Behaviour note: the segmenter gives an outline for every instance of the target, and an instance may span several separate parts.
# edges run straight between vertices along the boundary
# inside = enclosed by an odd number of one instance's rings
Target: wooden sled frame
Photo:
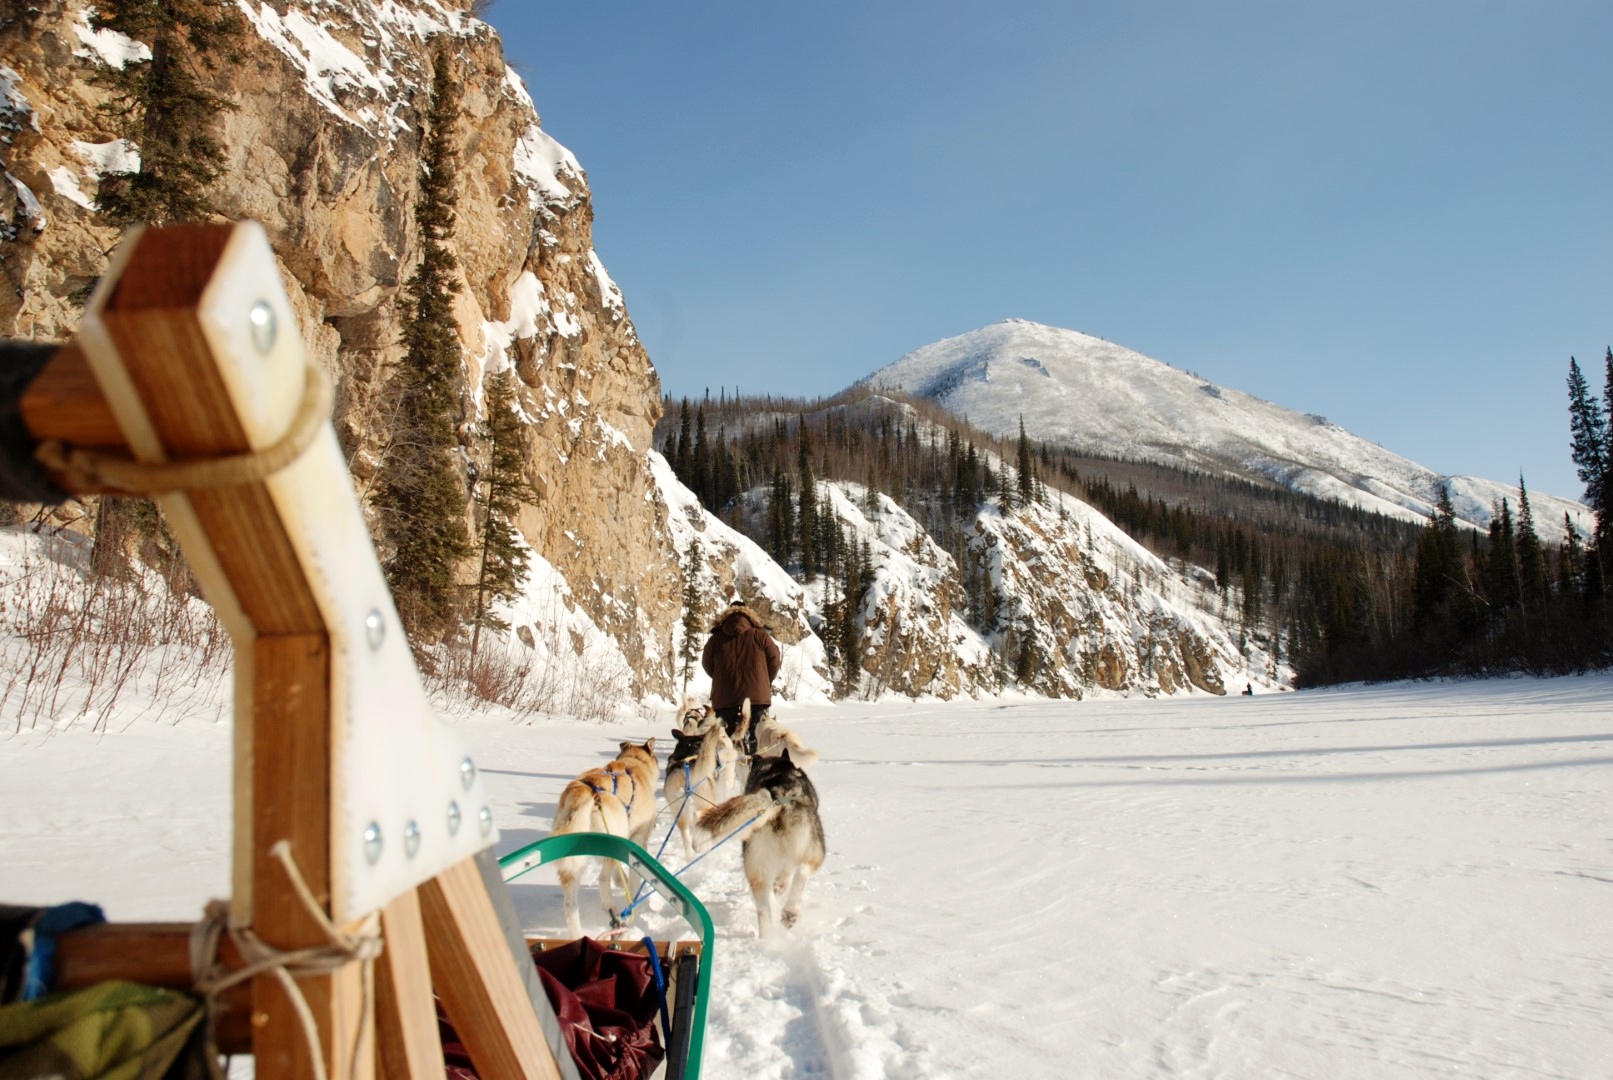
[[[317,1056],[330,1080],[444,1076],[433,995],[441,1001],[483,1080],[575,1077],[489,846],[496,838],[471,760],[445,760],[419,717],[399,719],[367,696],[366,681],[393,684],[405,664],[410,687],[424,700],[389,595],[358,603],[352,567],[324,561],[331,546],[349,545],[358,504],[328,420],[313,443],[282,473],[206,490],[178,490],[159,499],[234,647],[236,716],[232,923],[278,951],[326,947],[332,939],[270,852],[284,840],[323,916],[342,930],[380,936],[384,948],[373,961],[354,957],[295,979],[318,1030],[314,1045],[281,981],[270,971],[221,996],[218,1031],[225,1048],[250,1049],[260,1078],[315,1077]],[[261,454],[281,437],[298,405],[305,366],[297,325],[262,228],[246,225],[182,226],[130,234],[98,288],[75,342],[59,349],[21,399],[22,420],[33,437],[146,462],[205,461]],[[60,938],[57,988],[115,977],[190,990],[189,924],[111,924]],[[427,778],[444,800],[416,813],[409,778],[367,777],[364,756],[415,739],[428,748],[397,765]],[[381,574],[365,534],[356,577],[367,587]],[[103,493],[67,470],[52,477],[74,495]],[[218,958],[227,968],[243,962],[227,938]]]

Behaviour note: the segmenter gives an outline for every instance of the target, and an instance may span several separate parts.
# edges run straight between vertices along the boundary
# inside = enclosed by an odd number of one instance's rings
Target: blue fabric
[[[34,942],[28,960],[21,1000],[31,1001],[50,993],[54,975],[54,961],[56,950],[56,936],[87,926],[106,922],[106,918],[102,909],[97,905],[81,902],[70,902],[48,908],[33,926]]]

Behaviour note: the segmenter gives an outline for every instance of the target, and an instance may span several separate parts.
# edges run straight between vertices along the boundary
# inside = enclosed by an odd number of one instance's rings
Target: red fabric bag
[[[661,1005],[648,956],[613,949],[586,937],[535,953],[532,958],[582,1080],[639,1080],[650,1076],[666,1055],[653,1021]],[[478,1080],[469,1057],[438,1003],[438,1021],[449,1080]]]
[[[666,1056],[654,1023],[661,1002],[648,956],[613,949],[585,936],[568,944],[534,953],[534,961],[580,1075],[588,1080],[633,1080],[649,1076]]]

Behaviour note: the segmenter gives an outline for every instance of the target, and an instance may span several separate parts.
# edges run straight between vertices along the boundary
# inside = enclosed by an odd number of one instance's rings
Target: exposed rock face
[[[1219,620],[1193,610],[1194,587],[1083,502],[1052,491],[1049,505],[1025,507],[1006,518],[990,507],[976,515],[967,550],[997,593],[996,629],[984,635],[965,621],[966,586],[956,560],[892,499],[849,482],[824,483],[834,515],[858,537],[870,540],[875,574],[858,616],[862,634],[860,693],[973,697],[1014,686],[1050,696],[1080,698],[1096,690],[1152,695],[1190,692],[1225,693],[1226,680],[1246,666]],[[1021,673],[1016,664],[1027,648],[1031,658]]]
[[[931,695],[943,698],[977,695],[997,689],[999,667],[987,641],[963,620],[963,591],[956,563],[910,515],[884,494],[870,492],[859,484],[836,482],[824,484],[834,516],[860,538],[868,537],[874,565],[873,580],[856,617],[862,634],[861,651],[855,662],[862,672],[861,692],[874,695],[890,692],[907,696]]]
[[[665,692],[670,678],[668,634],[680,611],[677,555],[656,520],[658,503],[645,454],[659,409],[659,382],[616,289],[591,246],[592,205],[585,175],[571,154],[545,134],[521,81],[505,64],[498,35],[454,4],[422,0],[282,0],[240,6],[250,25],[238,59],[221,67],[213,88],[236,105],[218,120],[229,166],[210,194],[223,218],[257,218],[270,234],[311,355],[338,378],[338,423],[362,492],[386,448],[383,387],[401,351],[397,331],[400,291],[420,253],[411,213],[419,174],[420,118],[425,110],[434,54],[450,58],[460,87],[457,226],[453,245],[463,280],[456,313],[467,359],[462,440],[469,458],[479,453],[472,435],[486,374],[513,365],[519,377],[519,404],[529,420],[530,478],[541,497],[518,522],[534,550],[566,578],[576,603],[619,643],[641,691]],[[6,289],[0,290],[0,335],[58,341],[72,333],[84,290],[102,270],[118,235],[93,213],[98,176],[139,150],[119,141],[98,108],[106,94],[91,74],[139,51],[127,38],[91,31],[83,0],[70,0],[13,16],[0,29],[0,150],[6,175],[0,191]]]

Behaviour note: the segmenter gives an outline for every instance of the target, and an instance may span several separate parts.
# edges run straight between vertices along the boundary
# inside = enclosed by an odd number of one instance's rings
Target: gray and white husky
[[[692,832],[696,845],[702,850],[738,829],[743,839],[743,867],[757,909],[758,937],[769,937],[778,921],[788,929],[798,921],[806,884],[823,863],[826,849],[817,793],[810,779],[794,762],[787,746],[775,756],[759,756],[752,761],[745,792],[701,813]],[[775,896],[783,895],[782,914],[775,916]]]
[[[675,742],[667,763],[663,792],[667,807],[676,814],[676,823],[682,838],[686,860],[696,854],[690,831],[700,810],[714,806],[730,797],[737,786],[737,752],[722,723],[709,709],[685,707],[681,728],[671,731]]]

